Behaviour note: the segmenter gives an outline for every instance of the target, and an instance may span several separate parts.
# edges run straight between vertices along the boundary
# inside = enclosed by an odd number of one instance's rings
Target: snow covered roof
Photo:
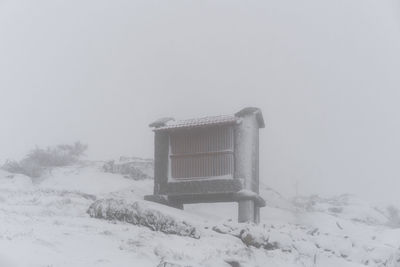
[[[180,120],[175,121],[173,120],[169,121],[165,124],[162,126],[155,129],[156,130],[165,130],[172,129],[185,128],[189,128],[205,126],[213,125],[232,124],[236,123],[238,120],[237,116],[231,115],[222,115],[218,116],[212,116],[192,119]]]
[[[260,128],[264,128],[265,126],[264,120],[260,109],[252,107],[247,107],[234,114],[228,115],[210,116],[206,117],[189,119],[181,120],[175,120],[169,117],[160,119],[148,125],[155,128],[154,131],[169,130],[179,129],[186,128],[192,128],[205,126],[224,125],[233,124],[237,123],[240,119],[240,117],[243,117],[247,115],[254,114],[256,117]]]

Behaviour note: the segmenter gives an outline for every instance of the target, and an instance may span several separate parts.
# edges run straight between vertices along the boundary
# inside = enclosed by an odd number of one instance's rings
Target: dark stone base
[[[256,194],[250,195],[246,194],[242,194],[240,191],[236,193],[220,193],[208,194],[178,195],[169,196],[163,195],[148,195],[144,197],[145,200],[154,202],[173,207],[183,209],[183,204],[209,203],[226,202],[237,202],[245,200],[253,200],[256,207],[264,207],[266,204],[264,199],[260,196]]]
[[[165,195],[171,196],[172,195],[181,195],[204,194],[210,194],[217,193],[215,194],[226,193],[230,193],[237,192],[243,189],[243,179],[217,179],[213,180],[191,180],[175,182],[170,182],[163,184],[161,184],[159,193]]]
[[[220,193],[201,195],[178,195],[168,196],[168,199],[176,202],[186,204],[205,203],[228,202],[237,202],[245,200],[250,200],[254,201],[256,207],[264,207],[266,204],[264,199],[260,196],[256,194],[252,195],[245,195],[240,192],[234,193]]]

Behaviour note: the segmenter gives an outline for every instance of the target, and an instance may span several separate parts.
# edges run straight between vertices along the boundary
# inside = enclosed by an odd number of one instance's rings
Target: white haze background
[[[244,106],[256,106],[262,108],[267,125],[261,132],[261,180],[287,195],[294,195],[297,181],[299,193],[334,194],[352,192],[377,201],[399,201],[400,175],[400,106],[400,4],[396,1],[343,0],[335,1],[160,1],[0,1],[0,159],[19,158],[36,145],[44,146],[80,140],[89,144],[89,159],[108,159],[124,155],[152,157],[153,135],[147,125],[158,117],[169,116],[183,118],[236,112]]]

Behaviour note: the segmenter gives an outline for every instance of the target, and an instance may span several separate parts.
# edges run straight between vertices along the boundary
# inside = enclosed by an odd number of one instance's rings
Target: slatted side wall
[[[213,177],[227,175],[233,175],[234,169],[234,156],[233,152],[234,146],[233,126],[226,126],[224,127],[199,129],[176,132],[171,134],[171,176],[178,179],[187,178]]]

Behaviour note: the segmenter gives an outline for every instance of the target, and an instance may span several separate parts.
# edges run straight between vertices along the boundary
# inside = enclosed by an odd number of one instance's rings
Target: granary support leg
[[[261,223],[260,222],[260,207],[258,206],[255,207],[254,222],[257,224]]]
[[[256,209],[255,204],[253,200],[242,200],[238,202],[238,221],[239,223],[248,222],[255,222],[255,217],[256,219],[255,213]]]

